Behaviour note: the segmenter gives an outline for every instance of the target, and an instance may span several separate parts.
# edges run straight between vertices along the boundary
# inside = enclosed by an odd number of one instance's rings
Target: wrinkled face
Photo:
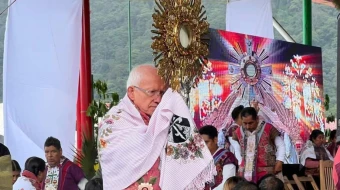
[[[20,171],[13,171],[12,173],[13,177],[12,181],[13,179],[12,183],[14,184],[20,176]]]
[[[312,139],[313,143],[317,146],[321,146],[325,143],[325,139],[323,134],[319,134],[315,139]]]
[[[258,116],[256,119],[252,119],[254,118],[250,115],[249,115],[245,117],[242,117],[242,125],[243,127],[251,132],[255,130],[257,128],[258,124]]]
[[[128,89],[128,96],[135,105],[141,112],[145,113],[150,116],[151,116],[160,102],[164,93],[166,89],[165,83],[164,82],[158,74],[156,69],[149,69],[148,73],[144,75],[139,84],[135,86],[130,86]]]
[[[213,154],[217,149],[218,148],[217,143],[218,140],[216,136],[214,139],[211,139],[208,135],[204,134],[203,134],[201,135],[207,146],[210,152]]]
[[[45,157],[47,161],[48,164],[52,167],[59,165],[61,160],[62,154],[62,149],[58,150],[55,146],[49,146],[44,148],[45,150]]]

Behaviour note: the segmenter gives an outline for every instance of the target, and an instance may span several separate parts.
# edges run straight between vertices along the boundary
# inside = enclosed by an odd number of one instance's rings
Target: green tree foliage
[[[125,83],[128,76],[128,52],[129,48],[128,39],[128,1],[118,0],[91,0],[91,27],[92,69],[95,81],[98,79],[107,81],[108,88],[108,92],[117,92],[121,98],[125,92]],[[327,115],[336,114],[336,71],[337,19],[338,11],[334,8],[317,4],[313,4],[313,34],[313,45],[322,47],[323,59],[324,88],[325,94],[329,94],[330,103]],[[151,63],[153,59],[152,51],[150,47],[151,43],[152,15],[155,5],[153,0],[131,0],[132,54],[132,66],[145,63]],[[272,0],[273,15],[298,43],[302,43],[302,10],[303,2],[300,0]],[[202,0],[207,12],[208,20],[212,28],[225,29],[226,0]],[[6,15],[0,15],[0,52],[3,52],[3,37]],[[0,1],[0,10],[3,10],[7,5],[7,1]],[[275,38],[283,40],[281,36],[275,31]],[[2,53],[0,53],[0,66],[2,71]],[[0,83],[2,83],[2,72],[1,72]],[[3,85],[0,85],[1,90]],[[2,93],[0,97],[2,100]]]

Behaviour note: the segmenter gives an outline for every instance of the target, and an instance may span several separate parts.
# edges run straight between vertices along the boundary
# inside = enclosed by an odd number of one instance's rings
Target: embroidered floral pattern
[[[148,183],[142,183],[138,186],[138,190],[153,190],[152,184]]]
[[[178,144],[175,146],[171,145],[167,145],[166,152],[167,156],[171,156],[174,159],[194,160],[197,158],[203,158],[202,150],[204,147],[204,142],[201,136],[197,133],[195,133],[194,136],[189,138],[188,141],[184,142],[185,143]]]
[[[105,123],[110,125],[111,124],[115,123],[114,122],[114,120],[110,118],[103,121],[105,122]]]
[[[58,186],[59,174],[59,167],[54,167],[52,168],[48,167],[48,169],[45,181],[45,190],[57,190]]]
[[[174,149],[172,145],[168,145],[170,146],[167,146],[167,150],[166,153],[168,156],[172,156],[170,155],[174,154]]]
[[[102,148],[106,148],[107,144],[107,142],[103,139],[101,137],[100,142],[100,147]]]
[[[49,185],[45,187],[45,190],[56,190],[58,189],[52,186],[53,185]]]
[[[100,152],[100,150],[106,148],[110,142],[105,138],[107,137],[113,132],[112,127],[114,126],[112,126],[115,122],[116,121],[120,119],[120,117],[118,114],[122,112],[122,110],[118,110],[115,114],[111,114],[111,115],[108,114],[104,116],[98,127],[99,128],[103,128],[101,127],[105,126],[98,135],[99,136],[98,151],[99,152]],[[101,158],[101,154],[99,153],[99,158],[100,156]]]
[[[127,188],[124,190],[160,190],[159,185],[157,184],[159,184],[158,180],[160,175],[158,167],[159,167],[159,159],[158,159],[152,168],[143,176],[137,181],[131,185]]]

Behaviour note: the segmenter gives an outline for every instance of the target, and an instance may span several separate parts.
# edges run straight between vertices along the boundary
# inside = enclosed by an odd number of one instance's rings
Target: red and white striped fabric
[[[198,132],[189,112],[188,108],[179,94],[169,89],[164,95],[161,102],[153,114],[147,127],[144,122],[140,114],[127,96],[116,106],[112,108],[104,118],[100,126],[98,138],[100,143],[99,150],[100,163],[102,168],[102,173],[105,190],[118,189],[123,189],[135,182],[147,172],[148,172],[159,157],[161,159],[160,168],[160,186],[162,190],[203,189],[206,182],[212,182],[216,171],[211,154],[205,144]]]

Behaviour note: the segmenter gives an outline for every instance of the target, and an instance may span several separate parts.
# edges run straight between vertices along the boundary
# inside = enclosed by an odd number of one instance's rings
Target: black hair
[[[206,125],[199,129],[199,133],[202,135],[208,135],[210,139],[213,139],[218,136],[218,132],[216,128],[214,126],[210,125]]]
[[[27,170],[31,172],[36,176],[38,176],[39,172],[40,170],[40,172],[44,172],[46,167],[46,164],[44,160],[38,157],[31,157],[27,159],[25,163],[25,170]]]
[[[16,160],[13,160],[11,161],[12,165],[12,169],[13,173],[15,171],[21,172],[21,168],[19,164]]]
[[[333,140],[336,136],[336,130],[332,130],[330,133],[330,140]]]
[[[252,116],[252,119],[255,120],[257,119],[257,112],[255,108],[251,107],[247,107],[243,109],[241,113],[241,117],[245,117]]]
[[[323,135],[325,134],[321,131],[317,129],[314,129],[310,135],[310,139],[308,140],[313,141],[313,139],[316,139],[320,134]]]
[[[56,150],[60,150],[61,149],[61,145],[59,140],[56,138],[52,137],[48,137],[45,142],[44,147],[54,146],[54,147],[58,149]]]
[[[231,189],[234,190],[258,190],[258,187],[253,182],[249,182],[245,181],[244,182],[240,182],[233,188]]]
[[[239,116],[244,108],[244,106],[242,105],[238,105],[240,106],[235,107],[232,112],[231,115],[233,120],[235,121]]]
[[[260,179],[258,183],[258,186],[260,190],[274,190],[272,189],[279,190],[284,190],[284,186],[283,182],[274,175],[272,174],[267,174]]]
[[[89,181],[88,182],[85,187],[85,190],[103,190],[103,182],[102,178],[94,178]]]
[[[229,188],[231,189],[237,185],[238,183],[246,181],[247,180],[242,177],[238,176],[231,176],[233,177],[229,177],[226,181],[224,185],[224,189],[228,187],[229,190]]]
[[[3,156],[10,155],[10,151],[9,150],[4,144],[0,143],[0,156]]]

